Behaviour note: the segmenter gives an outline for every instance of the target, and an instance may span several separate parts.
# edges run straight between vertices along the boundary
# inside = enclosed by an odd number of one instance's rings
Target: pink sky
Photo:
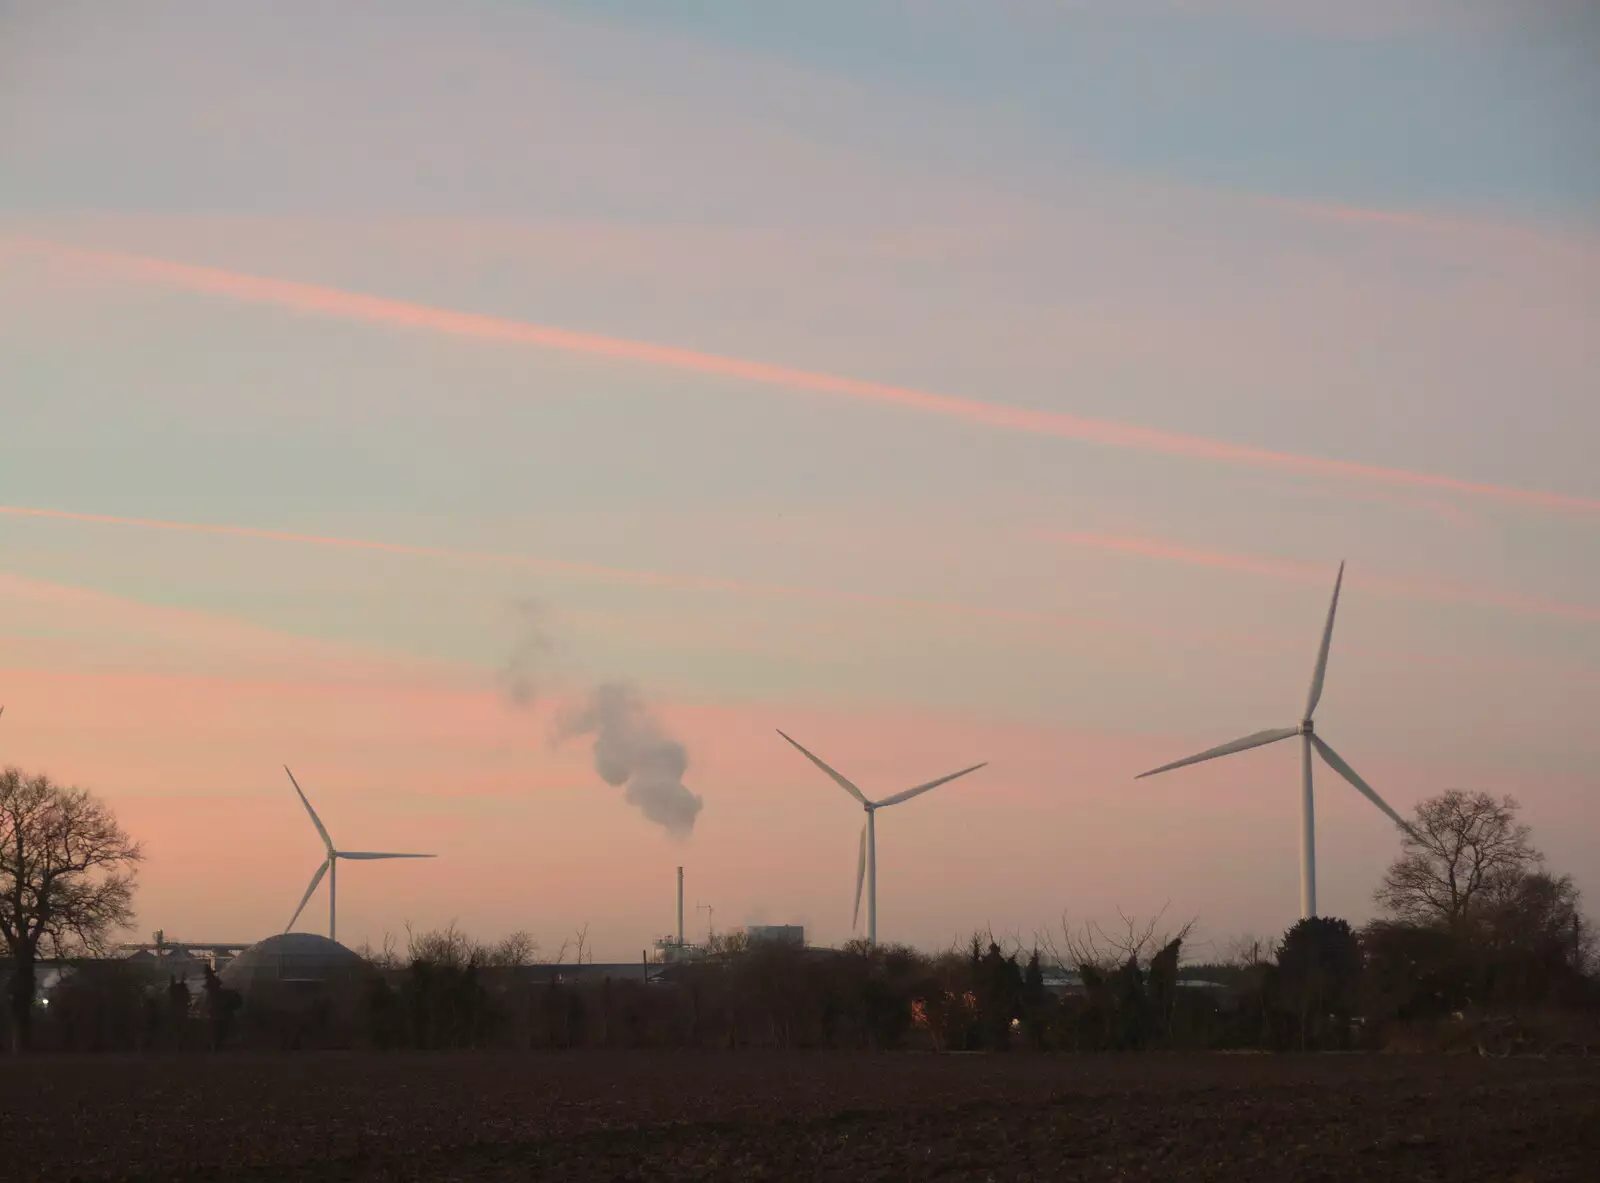
[[[452,919],[487,937],[525,926],[549,946],[587,920],[602,955],[630,959],[669,923],[673,866],[722,924],[802,920],[822,942],[847,936],[859,811],[775,736],[777,726],[884,793],[983,759],[989,768],[882,817],[882,934],[934,945],[986,924],[1025,935],[1060,915],[1198,914],[1211,935],[1282,931],[1296,911],[1296,755],[1287,745],[1135,785],[1134,773],[1238,734],[1296,721],[1337,563],[1348,569],[1320,729],[1400,809],[1451,786],[1518,794],[1553,863],[1593,890],[1600,665],[1597,473],[1600,253],[1584,74],[1549,5],[1057,4],[819,5],[725,12],[616,4],[612,21],[542,5],[284,4],[218,15],[198,0],[174,0],[138,15],[51,4],[0,20],[1,158],[9,163],[0,233],[0,758],[94,788],[149,845],[138,923],[181,937],[258,938],[286,921],[318,853],[280,767],[291,762],[342,842],[439,851],[436,862],[360,867],[341,877],[342,934],[352,941]],[[557,709],[606,679],[633,681],[690,755],[686,783],[706,801],[691,839],[677,844],[599,781],[580,742],[549,746]],[[1363,920],[1394,836],[1370,805],[1328,778],[1318,781],[1320,895],[1327,910]],[[527,600],[546,612],[537,710],[511,710],[497,688]]]
[[[661,701],[661,716],[696,756],[688,782],[712,802],[691,844],[671,842],[592,778],[582,744],[549,745],[550,712],[577,689],[556,681],[533,712],[512,710],[484,675],[293,636],[206,613],[152,606],[96,592],[7,576],[0,584],[6,616],[37,639],[8,644],[6,759],[100,789],[149,849],[141,894],[141,922],[212,939],[250,939],[281,924],[317,859],[317,843],[280,770],[289,761],[338,841],[365,848],[436,849],[437,864],[361,867],[340,881],[344,932],[368,934],[459,919],[487,932],[526,928],[550,945],[587,920],[604,955],[621,957],[669,922],[671,867],[686,863],[695,898],[721,907],[723,924],[802,917],[820,939],[844,938],[858,814],[852,802],[776,740],[778,724],[872,791],[884,793],[987,757],[992,767],[880,820],[884,919],[923,943],[939,943],[977,925],[1045,927],[1060,909],[1084,917],[1121,907],[1239,917],[1236,926],[1259,927],[1279,911],[1258,898],[1271,880],[1292,891],[1293,760],[1263,754],[1164,784],[1132,783],[1132,774],[1217,736],[1076,730],[887,705],[844,713],[799,702]],[[1324,895],[1354,914],[1391,838],[1381,817],[1326,777],[1321,802]],[[1440,772],[1361,756],[1347,755],[1404,810]],[[1185,834],[1187,854],[1144,864],[1139,853],[1164,833]],[[1013,850],[1003,869],[967,874],[972,848]],[[1254,868],[1247,879],[1218,878],[1218,870],[1242,859]],[[1048,901],[1023,919],[1008,900]],[[141,643],[128,650],[103,643],[107,635]],[[572,840],[578,834],[604,834],[599,847]]]
[[[344,931],[369,934],[377,925],[468,918],[486,932],[525,927],[547,941],[589,918],[602,948],[617,956],[666,921],[671,867],[685,862],[696,894],[723,903],[725,922],[802,915],[820,940],[845,938],[858,809],[778,742],[777,721],[869,790],[886,793],[989,755],[992,768],[880,818],[884,916],[925,944],[983,924],[1021,924],[1002,901],[1019,889],[1042,904],[1029,924],[1046,925],[1057,908],[1101,916],[1117,906],[1185,906],[1185,877],[1207,870],[1201,858],[1143,871],[1135,887],[1110,882],[1106,853],[1125,865],[1157,829],[1171,826],[1214,841],[1212,872],[1292,826],[1285,760],[1253,760],[1243,776],[1152,787],[1132,785],[1131,773],[1169,757],[1192,738],[1082,733],[905,711],[846,715],[775,705],[663,704],[663,716],[700,758],[689,782],[713,802],[691,845],[677,846],[625,808],[618,793],[595,782],[580,744],[549,748],[546,717],[513,715],[492,690],[401,689],[367,677],[346,685],[264,678],[5,670],[8,694],[28,707],[5,714],[8,757],[76,782],[118,786],[106,796],[150,849],[141,895],[142,919],[222,939],[251,939],[282,923],[317,858],[318,844],[279,767],[288,760],[339,842],[363,848],[437,850],[438,866],[360,868],[341,883]],[[1329,792],[1326,891],[1334,900],[1360,900],[1339,869],[1358,842],[1367,857],[1388,841],[1387,827]],[[971,847],[1011,849],[1034,870],[965,874]],[[1248,917],[1248,890],[1210,885],[1207,903],[1233,902]],[[1277,877],[1291,890],[1292,846],[1286,842]],[[570,838],[586,832],[608,836],[598,849]],[[93,744],[82,740],[85,719],[96,719]],[[922,900],[910,920],[909,895]]]

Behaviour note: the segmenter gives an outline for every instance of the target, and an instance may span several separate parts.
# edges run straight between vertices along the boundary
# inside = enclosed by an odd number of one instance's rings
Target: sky
[[[1451,787],[1516,796],[1552,866],[1599,894],[1600,478],[1592,453],[1600,425],[1600,15],[1586,1],[828,0],[786,6],[656,0],[0,3],[0,760],[93,789],[145,845],[136,936],[248,942],[282,929],[322,853],[282,768],[287,763],[343,847],[437,852],[435,861],[345,866],[338,934],[349,945],[452,922],[485,939],[522,928],[552,952],[581,927],[597,957],[628,960],[674,925],[674,868],[685,866],[688,935],[757,923],[803,923],[818,944],[849,939],[861,810],[775,733],[780,727],[878,797],[983,760],[984,770],[878,815],[879,938],[939,948],[981,927],[1019,938],[1124,915],[1199,921],[1199,954],[1298,918],[1299,754],[1289,742],[1136,783],[1138,771],[1300,716],[1338,564],[1348,563],[1318,730],[1400,812]],[[1318,769],[1319,910],[1361,921],[1398,840],[1392,824],[1330,771]],[[599,688],[622,684],[642,706],[602,738],[700,798],[691,826],[663,824],[597,771],[590,737],[562,731]],[[320,893],[297,927],[327,923]]]

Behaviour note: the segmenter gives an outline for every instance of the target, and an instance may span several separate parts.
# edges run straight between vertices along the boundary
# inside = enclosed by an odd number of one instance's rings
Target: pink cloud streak
[[[102,671],[138,669],[153,676],[215,676],[205,672],[226,669],[233,678],[246,668],[257,679],[278,683],[286,679],[351,690],[377,686],[451,685],[474,681],[464,668],[338,640],[308,636],[261,625],[237,617],[131,599],[87,587],[61,584],[0,571],[0,656],[13,672],[27,670],[32,662],[45,669]]]
[[[1050,541],[1158,560],[1274,578],[1314,582],[1331,582],[1331,566],[1266,557],[1201,550],[1162,540],[1070,532],[1041,534]],[[1389,578],[1351,571],[1346,582],[1387,595],[1434,602],[1473,604],[1526,614],[1553,616],[1590,623],[1600,622],[1600,609],[1451,585]]]
[[[373,296],[319,285],[277,279],[120,252],[88,250],[45,240],[11,237],[11,246],[43,251],[95,267],[184,290],[288,309],[297,312],[480,340],[511,343],[745,381],[956,420],[1000,430],[1053,437],[1239,467],[1277,471],[1305,477],[1334,478],[1472,495],[1542,509],[1600,511],[1600,500],[1554,492],[1523,489],[1410,470],[1290,453],[1066,413],[995,404],[907,387],[658,344]]]
[[[972,620],[992,620],[1015,625],[1042,625],[1137,637],[1172,637],[1260,650],[1298,650],[1298,642],[1252,634],[1169,628],[1147,622],[1121,622],[1030,610],[902,598],[829,589],[622,568],[511,554],[472,551],[225,525],[170,521],[0,505],[0,515],[259,540],[461,562],[498,564],[643,585],[696,589],[719,594],[771,596],[940,613]],[[30,596],[119,608],[119,620],[131,612],[144,632],[159,626],[169,639],[182,635],[202,646],[240,647],[264,660],[311,660],[325,682],[390,678],[460,678],[464,670],[297,636],[228,618],[184,609],[160,608],[90,590],[6,576],[0,579],[0,592],[31,587]],[[1327,583],[1330,568],[1269,558],[1206,552],[1145,538],[1086,533],[1033,532],[1033,538],[1278,578]],[[1589,621],[1599,615],[1592,609],[1377,578],[1353,572],[1350,581],[1391,595],[1454,602],[1474,602]],[[1360,649],[1385,660],[1432,664],[1457,660],[1454,656],[1382,649]],[[1549,670],[1550,662],[1478,656],[1468,664]],[[304,658],[290,658],[288,646],[306,646]],[[1580,666],[1571,672],[1586,679],[1592,671]],[[378,659],[387,663],[376,674]]]
[[[643,585],[681,587],[718,593],[747,594],[810,599],[901,609],[919,610],[1020,623],[1078,627],[1146,634],[1161,630],[1063,614],[896,597],[821,588],[623,568],[511,554],[414,545],[226,525],[159,520],[16,506],[0,506],[0,515],[239,538],[456,561],[511,566]],[[1230,636],[1223,640],[1261,644],[1259,639]]]

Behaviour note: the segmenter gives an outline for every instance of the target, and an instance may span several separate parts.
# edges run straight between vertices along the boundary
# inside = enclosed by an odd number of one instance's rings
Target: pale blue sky
[[[1077,832],[1087,809],[1110,808],[1098,851],[1158,825],[1151,802],[1198,810],[1207,781],[1133,790],[1111,754],[1077,755],[1065,731],[1133,744],[1140,759],[1291,719],[1301,697],[1334,563],[1352,562],[1326,710],[1343,752],[1406,809],[1422,795],[1477,778],[1470,786],[1513,792],[1569,867],[1592,844],[1597,746],[1586,706],[1600,687],[1600,513],[1105,446],[686,370],[462,337],[447,313],[483,314],[1296,454],[1600,501],[1600,24],[1591,5],[1189,2],[787,5],[0,3],[0,505],[300,532],[801,588],[732,591],[0,514],[0,574],[97,591],[95,635],[106,650],[58,639],[92,601],[60,599],[0,629],[0,674],[25,679],[133,661],[111,642],[246,678],[208,632],[151,640],[163,604],[313,639],[362,645],[486,682],[509,644],[506,605],[520,595],[552,602],[562,639],[559,679],[630,676],[669,709],[741,711],[759,729],[791,712],[836,712],[850,749],[884,711],[974,742],[1031,728],[1027,760],[996,760],[996,792],[1037,812],[1038,834]],[[1274,928],[1294,902],[1291,759],[1251,756],[1235,773],[1271,803],[1248,827],[1210,837],[1222,845],[1192,850],[1198,816],[1160,814],[1167,869],[1126,887],[1061,872],[1062,853],[976,901],[928,880],[893,908],[916,940],[987,921],[1023,928],[1082,898],[1084,910],[1159,903],[1180,891],[1220,927]],[[694,733],[707,804],[693,857],[736,899],[746,889],[732,847],[784,848],[790,795],[832,803],[781,748],[741,764],[750,737]],[[31,721],[24,701],[1,685],[8,751],[90,778],[114,800],[161,794],[167,758],[147,734],[120,785],[105,719]],[[1391,843],[1375,813],[1327,788],[1324,899],[1358,918]],[[827,813],[821,887],[801,861],[791,890],[760,905],[814,917],[825,938],[841,936],[851,818]],[[153,259],[334,291],[335,312],[250,302],[161,280]],[[596,789],[582,841],[612,858],[670,862],[674,854]],[[397,759],[452,753],[468,779],[509,756],[475,732],[397,724]],[[1013,840],[975,785],[897,832]],[[182,859],[151,868],[151,903],[180,923],[235,923],[226,913],[184,918]],[[543,825],[538,794],[485,807],[493,820],[462,843]],[[352,292],[430,309],[417,328],[349,317]],[[519,919],[466,893],[419,907],[490,929]],[[374,759],[371,739],[337,748],[341,715],[319,717],[330,759],[348,777]],[[258,722],[262,750],[309,742],[288,707]],[[882,757],[914,778],[927,758],[904,736]],[[1318,564],[1327,578],[1264,576],[1262,563]],[[624,949],[639,922],[620,900],[609,920]],[[400,923],[354,894],[352,924]],[[249,786],[272,819],[271,761]],[[173,719],[171,744],[219,753]],[[1086,544],[1081,535],[1134,540],[1143,555]],[[125,269],[59,247],[139,256]],[[352,700],[351,735],[380,707]]]
[[[234,158],[199,185],[181,174],[123,175],[121,206],[299,209],[331,199],[404,208],[530,211],[528,189],[479,158],[470,192],[440,175],[406,175],[402,158],[335,180],[275,176],[273,153],[257,154],[241,131],[286,132],[285,119],[234,128],[187,103],[193,95],[167,70],[148,74],[152,50],[192,79],[280,85],[290,107],[329,98],[326,116],[390,69],[410,82],[414,101],[470,102],[516,91],[448,57],[418,59],[418,32],[444,50],[473,43],[512,55],[529,47],[532,12],[558,11],[579,19],[758,53],[751,65],[785,64],[875,92],[892,107],[931,99],[963,112],[946,136],[927,128],[903,147],[908,155],[970,159],[974,143],[950,143],[976,124],[1026,150],[1028,171],[1078,171],[1086,162],[1191,183],[1379,203],[1438,204],[1556,213],[1592,221],[1600,209],[1600,149],[1592,123],[1600,18],[1585,0],[1467,0],[1344,4],[1136,0],[1118,5],[1027,0],[998,4],[824,0],[802,5],[640,0],[504,1],[447,6],[405,1],[345,4],[314,14],[240,4],[50,5],[7,4],[7,72],[24,83],[42,73],[73,78],[76,93],[51,133],[139,123],[174,103],[163,137],[172,148],[204,149]],[[640,47],[583,37],[562,44],[561,60],[590,79],[721,106],[717,80]],[[71,139],[34,147],[12,200],[26,208],[100,207],[90,167],[63,158]],[[738,105],[804,137],[818,137],[816,122],[791,103],[748,93]],[[868,110],[823,135],[863,140],[886,131],[881,113]],[[389,60],[347,73],[348,53],[362,47]],[[356,160],[394,144],[352,145]],[[426,154],[448,159],[455,147],[434,143]],[[997,152],[988,163],[1014,169],[1019,161]],[[27,138],[26,108],[11,108]]]
[[[1583,0],[1467,0],[1349,4],[1140,0],[1111,4],[1048,0],[1001,2],[746,4],[735,1],[569,0],[556,6],[571,14],[710,39],[839,74],[972,106],[1013,127],[1032,144],[1031,165],[1076,170],[1086,161],[1184,182],[1382,203],[1459,205],[1557,212],[1592,220],[1600,211],[1600,140],[1591,119],[1600,88],[1592,67],[1600,47],[1600,17]]]

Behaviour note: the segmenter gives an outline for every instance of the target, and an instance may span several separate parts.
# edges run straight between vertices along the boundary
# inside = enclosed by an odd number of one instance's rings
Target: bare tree
[[[1097,922],[1085,922],[1075,932],[1065,914],[1060,923],[1061,938],[1059,944],[1047,935],[1039,937],[1039,943],[1057,964],[1091,968],[1106,971],[1133,962],[1142,964],[1175,941],[1186,942],[1198,921],[1191,919],[1180,926],[1176,932],[1158,930],[1166,910],[1164,906],[1155,916],[1143,923],[1118,911],[1120,927],[1109,932]]]
[[[1375,895],[1377,902],[1402,922],[1421,924],[1438,923],[1455,926],[1469,918],[1478,906],[1538,869],[1544,856],[1529,843],[1530,828],[1516,821],[1517,802],[1509,796],[1497,801],[1487,794],[1453,790],[1418,804],[1415,825],[1402,836],[1402,853],[1390,867]]]
[[[482,959],[486,965],[500,967],[517,968],[533,964],[537,961],[540,950],[539,942],[526,931],[518,930],[503,938],[487,949]]]
[[[723,955],[736,955],[747,951],[749,947],[748,933],[741,929],[732,929],[709,936],[705,947],[707,954],[712,956]]]
[[[13,963],[10,997],[13,1016],[13,1041],[16,1051],[26,1046],[36,988],[35,964],[41,955],[60,957],[104,951],[110,935],[132,922],[135,867],[142,857],[140,847],[122,830],[111,811],[86,790],[55,785],[47,775],[26,776],[17,768],[7,768],[0,776],[0,932]]]
[[[522,967],[540,961],[540,944],[530,933],[520,930],[492,943],[479,942],[460,929],[453,919],[446,927],[420,933],[407,924],[407,961],[457,969],[463,969],[472,964],[488,967]],[[382,952],[376,953],[364,949],[363,956],[383,968],[393,968],[401,964],[401,959],[395,954],[393,937],[386,933]]]
[[[1246,933],[1229,940],[1224,948],[1221,964],[1242,969],[1255,968],[1265,963],[1271,955],[1271,944],[1252,934]]]
[[[366,940],[356,951],[358,955],[380,970],[392,970],[400,968],[402,963],[397,951],[395,936],[387,930],[383,933],[379,947],[375,948]]]
[[[441,967],[462,968],[477,959],[478,950],[471,938],[457,927],[453,919],[445,928],[418,933],[407,922],[407,961],[413,964],[421,963]]]
[[[1541,870],[1517,876],[1507,876],[1486,892],[1473,917],[1479,938],[1490,950],[1541,949],[1558,953],[1567,964],[1579,973],[1587,972],[1594,958],[1594,937],[1582,914],[1579,891],[1569,875],[1553,875]]]

